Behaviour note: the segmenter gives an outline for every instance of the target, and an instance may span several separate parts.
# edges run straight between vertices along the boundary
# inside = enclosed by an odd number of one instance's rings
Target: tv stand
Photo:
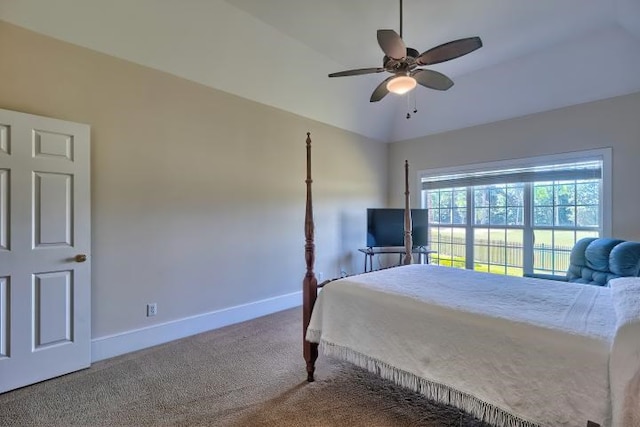
[[[374,255],[387,254],[399,254],[399,264],[402,264],[402,256],[405,252],[405,247],[368,247],[357,249],[365,255],[364,272],[373,271],[373,259]],[[422,263],[428,264],[429,262],[428,255],[437,251],[431,249],[427,246],[419,246],[412,249],[412,254],[417,254],[419,263],[424,264]]]

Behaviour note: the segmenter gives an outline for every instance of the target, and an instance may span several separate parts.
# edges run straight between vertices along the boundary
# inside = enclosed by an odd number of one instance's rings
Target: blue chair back
[[[576,243],[571,252],[570,259],[570,264],[567,274],[567,281],[602,286],[607,286],[609,281],[614,278],[632,276],[636,277],[640,275],[640,242],[634,242],[608,238],[583,238]]]

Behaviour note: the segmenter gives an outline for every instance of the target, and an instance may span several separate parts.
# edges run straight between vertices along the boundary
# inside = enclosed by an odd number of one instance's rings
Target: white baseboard
[[[112,335],[92,339],[92,362],[95,362],[189,336],[252,319],[301,305],[302,297],[302,291],[284,295],[185,318]]]

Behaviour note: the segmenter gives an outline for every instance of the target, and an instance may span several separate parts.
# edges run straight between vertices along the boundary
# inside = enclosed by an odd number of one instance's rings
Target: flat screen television
[[[394,208],[369,208],[367,211],[367,247],[391,247],[404,246],[404,209]],[[412,227],[412,238],[414,247],[428,246],[428,209],[411,209]]]

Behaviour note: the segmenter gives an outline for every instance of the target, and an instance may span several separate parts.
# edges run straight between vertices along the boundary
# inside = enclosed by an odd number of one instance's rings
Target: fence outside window
[[[474,264],[489,264],[522,267],[524,256],[524,249],[522,245],[516,242],[507,242],[503,240],[493,240],[474,239]],[[572,246],[552,245],[541,243],[533,245],[534,264],[537,270],[544,271],[568,271]],[[430,255],[430,262],[436,264],[444,264],[456,267],[464,268],[466,262],[465,239],[461,237],[451,239],[451,244],[444,244],[431,246],[438,252]]]

